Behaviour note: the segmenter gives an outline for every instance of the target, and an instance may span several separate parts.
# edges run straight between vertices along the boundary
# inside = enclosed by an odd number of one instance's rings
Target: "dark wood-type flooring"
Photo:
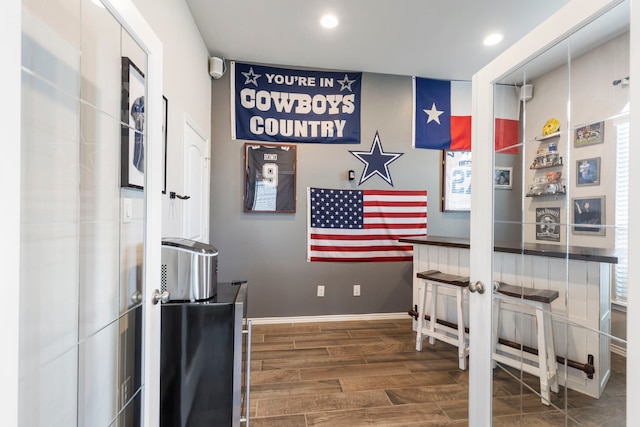
[[[389,320],[253,325],[251,374],[250,427],[327,427],[388,426],[392,427],[447,426],[468,426],[468,371],[459,370],[455,347],[439,342],[431,347],[426,340],[422,352],[415,352],[415,335],[411,329],[411,318]],[[625,426],[625,358],[612,354],[613,374],[602,397],[598,400],[560,386],[560,393],[552,395],[553,407],[542,405],[539,396],[512,377],[513,370],[494,369],[493,426]],[[538,378],[525,376],[525,381],[535,390],[539,389]]]

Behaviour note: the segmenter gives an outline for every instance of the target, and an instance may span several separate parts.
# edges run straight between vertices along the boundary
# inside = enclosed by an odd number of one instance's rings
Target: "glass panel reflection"
[[[500,283],[494,291],[494,362],[494,422],[548,425],[574,425],[589,422],[595,425],[625,425],[626,375],[625,371],[626,313],[615,308],[625,303],[626,288],[628,167],[629,60],[628,1],[599,18],[503,79],[494,91],[495,117],[499,116],[501,98],[498,91],[510,86],[520,91],[519,142],[508,155],[507,148],[496,147],[494,195],[494,234],[497,248],[494,257],[495,280]],[[518,408],[518,415],[506,415],[503,409],[507,403]],[[553,350],[553,357],[542,358],[540,354]],[[503,173],[512,178],[505,186]]]

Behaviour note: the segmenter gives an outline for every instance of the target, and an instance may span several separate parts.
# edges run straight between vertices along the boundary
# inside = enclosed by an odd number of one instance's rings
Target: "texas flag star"
[[[260,74],[255,74],[252,66],[249,71],[250,72],[241,72],[241,73],[246,79],[245,83],[244,84],[246,85],[250,83],[255,84],[253,85],[258,86],[257,79],[262,75]]]
[[[441,125],[439,117],[445,112],[443,111],[437,110],[435,103],[432,103],[432,105],[431,109],[427,110],[428,109],[423,109],[423,110],[428,116],[427,123],[434,121],[436,122]]]

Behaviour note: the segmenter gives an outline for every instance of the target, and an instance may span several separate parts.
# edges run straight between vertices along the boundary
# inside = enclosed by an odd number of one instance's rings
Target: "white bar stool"
[[[539,377],[540,381],[540,391],[542,403],[550,406],[550,388],[553,392],[558,393],[557,366],[552,325],[551,304],[559,295],[558,291],[552,290],[544,290],[515,286],[500,282],[493,282],[493,289],[494,302],[493,307],[493,360],[506,365]],[[509,347],[504,347],[503,351],[499,354],[499,331],[500,307],[502,300],[531,309],[535,312],[537,331],[537,356],[533,355],[533,361],[523,358],[523,351],[508,351]]]
[[[415,274],[422,280],[418,288],[418,296],[416,340],[416,350],[421,352],[423,340],[428,337],[430,344],[434,345],[436,339],[458,347],[459,368],[466,371],[466,358],[469,353],[468,336],[465,332],[463,313],[463,291],[469,287],[469,277],[465,277],[442,273],[437,270],[429,270]],[[457,324],[446,322],[438,322],[436,309],[438,292],[439,287],[455,290],[456,300]],[[427,304],[427,285],[431,285],[431,298]],[[425,324],[426,316],[429,321]],[[428,304],[429,309],[425,311]]]

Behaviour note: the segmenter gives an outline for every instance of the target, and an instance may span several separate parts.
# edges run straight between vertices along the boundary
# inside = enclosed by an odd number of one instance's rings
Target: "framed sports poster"
[[[442,212],[452,212],[457,211],[466,212],[470,211],[471,203],[471,151],[450,151],[444,150],[442,164],[443,177],[442,182]]]
[[[593,196],[589,197],[572,198],[573,212],[573,218],[574,222],[573,233],[576,234],[605,235],[605,227],[602,225],[605,224],[605,196]]]
[[[121,114],[121,187],[143,189],[144,183],[145,151],[145,142],[144,138],[145,132],[145,77],[141,70],[127,57],[122,57]]]
[[[574,134],[574,147],[578,148],[594,144],[604,143],[604,122],[597,122],[581,126],[575,129]]]
[[[536,208],[536,240],[559,242],[561,233],[560,228],[560,207],[545,207],[543,208]]]
[[[576,186],[593,186],[600,185],[600,156],[595,158],[585,159],[576,161]]]
[[[296,146],[284,144],[260,144],[244,143],[245,174],[244,212],[260,212],[295,213],[296,205]]]

